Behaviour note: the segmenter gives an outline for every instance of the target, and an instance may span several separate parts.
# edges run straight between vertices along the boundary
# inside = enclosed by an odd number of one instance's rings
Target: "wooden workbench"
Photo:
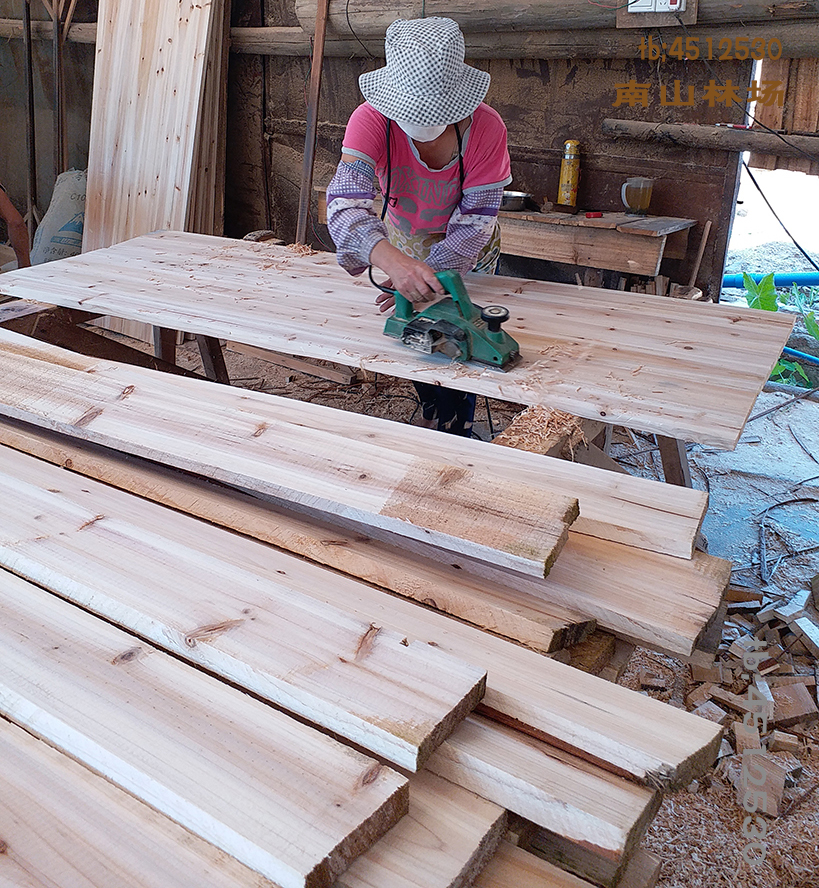
[[[736,444],[754,402],[792,329],[792,318],[749,309],[496,276],[468,275],[466,285],[477,304],[504,303],[512,314],[505,329],[520,342],[522,361],[507,372],[454,363],[440,356],[424,356],[383,335],[383,320],[372,303],[377,292],[365,278],[352,278],[338,267],[334,254],[322,253],[301,257],[289,248],[208,236],[167,232],[147,235],[101,250],[1,276],[0,287],[3,294],[129,319],[302,356],[326,359],[404,378],[435,383],[527,405],[541,405],[678,439],[731,448]]]
[[[499,216],[502,241],[502,252],[507,254],[604,269],[639,275],[657,276],[663,258],[681,259],[685,257],[689,230],[696,224],[696,220],[670,217],[639,216],[611,212],[603,213],[600,218],[587,218],[583,212],[574,215],[557,212],[542,213],[500,212]]]

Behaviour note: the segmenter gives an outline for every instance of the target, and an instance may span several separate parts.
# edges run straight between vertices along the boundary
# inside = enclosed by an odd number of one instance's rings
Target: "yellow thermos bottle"
[[[564,145],[564,152],[561,164],[558,189],[557,204],[572,207],[576,206],[579,176],[580,171],[579,140],[567,140]]]

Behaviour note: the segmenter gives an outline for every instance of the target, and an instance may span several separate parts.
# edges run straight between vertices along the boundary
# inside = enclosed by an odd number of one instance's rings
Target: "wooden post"
[[[172,364],[176,364],[176,331],[162,327],[154,326],[153,331],[154,353],[156,358],[167,363]]]
[[[693,487],[691,479],[685,442],[675,438],[657,435],[657,439],[666,483],[674,484],[680,486]]]
[[[198,334],[195,336],[203,363],[205,374],[211,380],[230,385],[230,378],[227,370],[221,345],[218,339],[210,336]]]
[[[307,112],[304,157],[301,182],[296,237],[296,243],[305,243],[307,220],[311,204],[313,172],[317,133],[317,122],[321,83],[321,73],[323,64],[327,17],[329,8],[329,0],[318,0],[318,5],[311,71],[310,85]]]
[[[23,7],[24,52],[25,82],[27,99],[27,154],[28,158],[27,201],[27,207],[26,220],[30,242],[32,242],[36,224],[35,218],[37,198],[37,166],[36,162],[35,119],[33,75],[31,20],[30,0],[25,0]]]

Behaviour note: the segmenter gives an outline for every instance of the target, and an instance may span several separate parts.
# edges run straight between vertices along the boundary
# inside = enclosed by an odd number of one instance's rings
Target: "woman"
[[[30,255],[30,248],[28,231],[23,218],[9,198],[1,182],[0,184],[0,217],[6,222],[9,241],[16,255],[18,269],[31,266]]]
[[[340,164],[327,192],[328,227],[336,245],[339,264],[352,274],[359,274],[372,264],[388,274],[392,286],[415,304],[429,303],[444,292],[434,273],[445,269],[494,273],[501,249],[497,215],[504,187],[511,182],[505,126],[497,113],[483,103],[491,76],[464,63],[464,38],[454,20],[434,18],[393,21],[385,36],[386,66],[360,76],[359,85],[366,101],[354,111],[347,126]],[[469,437],[474,414],[475,396],[416,382],[426,425]],[[385,201],[380,219],[373,210],[376,175]],[[392,308],[393,299],[382,292],[376,300],[382,312]]]

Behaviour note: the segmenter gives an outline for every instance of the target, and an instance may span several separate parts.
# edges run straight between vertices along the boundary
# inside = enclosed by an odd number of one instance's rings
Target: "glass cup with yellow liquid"
[[[646,177],[631,177],[623,184],[621,190],[621,198],[629,214],[642,216],[647,214],[651,198],[654,180]]]

